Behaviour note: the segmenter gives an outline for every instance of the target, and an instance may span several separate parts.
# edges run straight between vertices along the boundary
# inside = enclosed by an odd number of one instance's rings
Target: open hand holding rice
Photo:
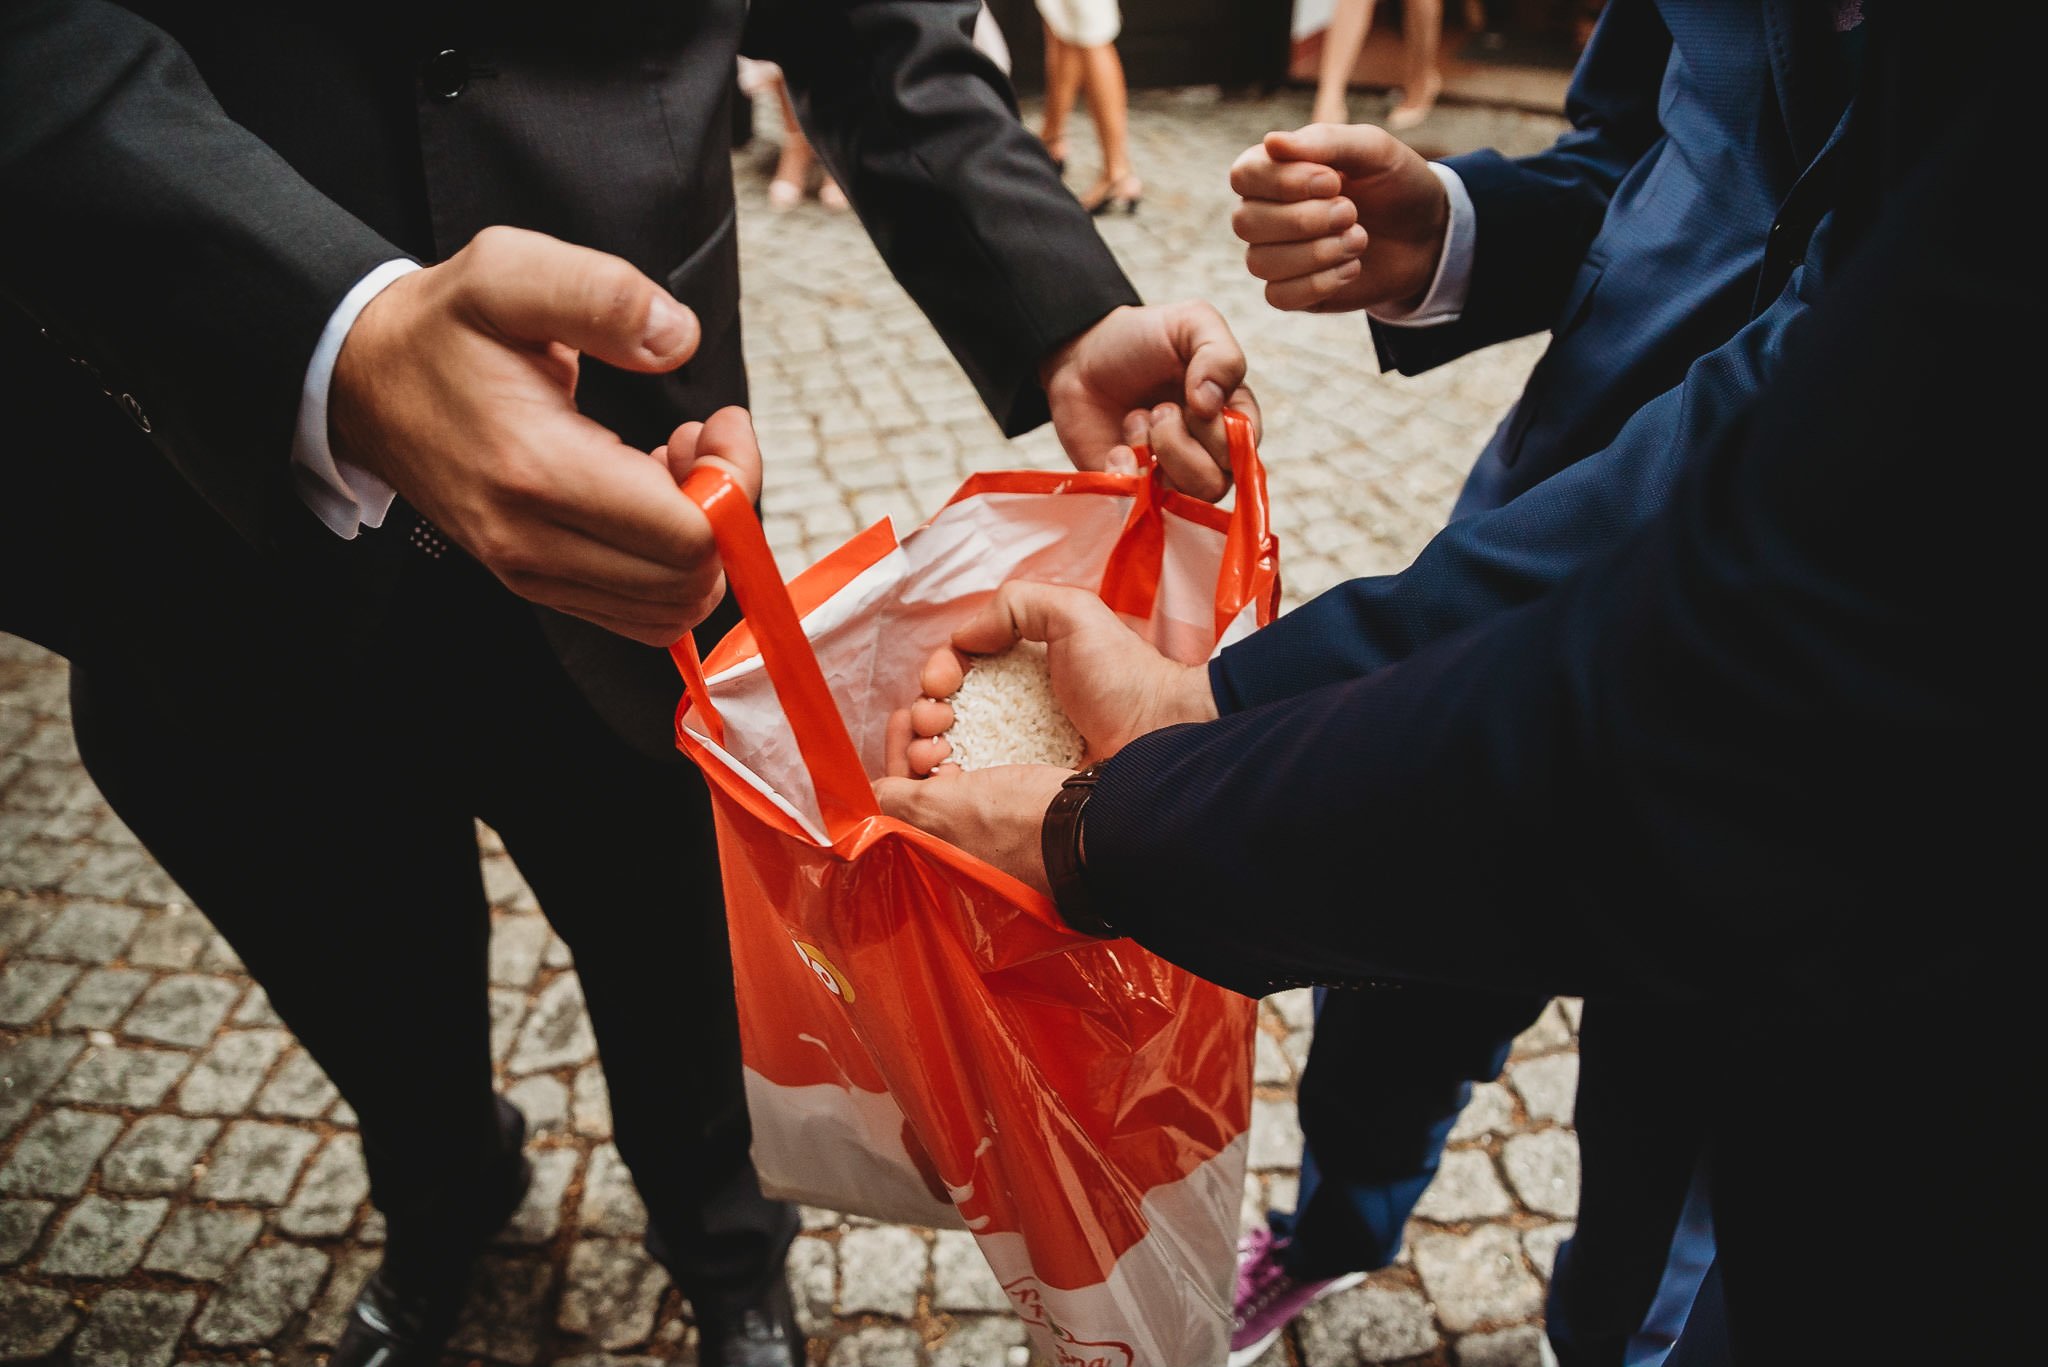
[[[1077,769],[1085,750],[1084,740],[1057,704],[1051,684],[1046,645],[1022,640],[996,655],[972,657],[960,690],[950,699],[955,721],[944,737],[952,746],[948,761],[969,770],[1009,764],[1050,764]]]

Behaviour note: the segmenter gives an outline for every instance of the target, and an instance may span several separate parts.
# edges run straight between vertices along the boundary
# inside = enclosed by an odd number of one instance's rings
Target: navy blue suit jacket
[[[1984,474],[1939,458],[1967,451],[1995,471],[2033,429],[2034,355],[2010,329],[2044,294],[2033,227],[2020,216],[1971,212],[2024,152],[2028,89],[2013,60],[1986,73],[1974,47],[1975,110],[1897,186],[1872,156],[1887,208],[1874,227],[1845,199],[1837,281],[1788,337],[1781,376],[1693,462],[1661,513],[1549,593],[1371,675],[1133,742],[1105,765],[1083,819],[1089,891],[1139,942],[1209,978],[1257,994],[1280,982],[1408,978],[1549,994],[1654,999],[1713,1027],[1714,1052],[1644,1086],[1686,1088],[1704,1117],[1719,1267],[1710,1299],[1688,1326],[1672,1363],[1956,1361],[1957,1315],[2037,1290],[2021,1227],[2039,1187],[2037,1127],[2024,1077],[2038,1052],[2036,809],[2028,783],[2043,759],[2036,502],[1984,495]],[[1920,98],[1933,71],[1909,48],[1906,109],[1883,130],[1911,133],[1961,96]]]
[[[1403,573],[1345,583],[1222,655],[1211,670],[1219,705],[1227,712],[1377,669],[1432,639],[1538,594],[1656,511],[1707,433],[1760,388],[1776,366],[1787,325],[1807,307],[1829,267],[1833,153],[1848,98],[1825,5],[1783,0],[1616,0],[1605,13],[1576,74],[1567,108],[1574,128],[1543,154],[1511,161],[1489,151],[1450,159],[1472,196],[1478,230],[1468,303],[1458,322],[1424,329],[1373,326],[1383,367],[1414,374],[1490,344],[1549,328],[1554,337],[1522,396],[1479,459],[1450,524]]]

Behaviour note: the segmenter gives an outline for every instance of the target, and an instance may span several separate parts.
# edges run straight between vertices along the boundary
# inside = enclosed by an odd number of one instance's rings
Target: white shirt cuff
[[[1367,311],[1370,317],[1383,324],[1405,327],[1430,327],[1458,321],[1468,297],[1476,237],[1476,213],[1468,192],[1456,172],[1440,162],[1430,162],[1429,167],[1443,184],[1449,203],[1449,217],[1443,251],[1434,278],[1422,301],[1413,310],[1375,309]]]
[[[380,527],[395,497],[395,490],[375,475],[333,455],[329,438],[328,401],[333,371],[345,338],[363,309],[391,282],[421,267],[415,261],[400,259],[384,263],[366,274],[343,298],[324,327],[307,366],[291,454],[295,485],[302,502],[332,531],[344,539],[354,539],[362,527]]]

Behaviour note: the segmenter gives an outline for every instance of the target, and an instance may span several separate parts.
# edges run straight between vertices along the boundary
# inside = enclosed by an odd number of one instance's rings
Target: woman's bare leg
[[[1350,79],[1371,24],[1375,0],[1337,0],[1336,8],[1325,34],[1312,117],[1313,122],[1342,124],[1349,121],[1346,96]]]
[[[1082,86],[1083,74],[1080,51],[1065,42],[1046,25],[1044,32],[1046,94],[1040,137],[1055,161],[1064,163],[1067,156],[1065,128]]]
[[[1429,115],[1441,91],[1443,82],[1438,60],[1442,22],[1442,0],[1404,0],[1403,30],[1407,71],[1401,101],[1389,114],[1388,127],[1396,129],[1413,127]]]
[[[1097,184],[1081,201],[1092,211],[1111,199],[1133,206],[1142,193],[1142,184],[1134,173],[1128,143],[1128,91],[1120,58],[1112,43],[1079,50],[1089,111],[1102,146],[1104,164]]]

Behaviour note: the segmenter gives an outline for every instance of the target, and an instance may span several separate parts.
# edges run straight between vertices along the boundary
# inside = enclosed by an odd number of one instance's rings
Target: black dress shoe
[[[533,1171],[522,1151],[526,1127],[522,1113],[502,1098],[497,1101],[503,1174],[480,1206],[475,1228],[436,1232],[448,1238],[447,1250],[439,1257],[423,1257],[419,1250],[388,1249],[383,1263],[365,1284],[349,1315],[327,1367],[434,1367],[455,1329],[466,1300],[470,1271],[475,1259],[523,1202]]]
[[[805,1339],[797,1325],[786,1277],[778,1273],[765,1288],[749,1293],[714,1293],[693,1299],[699,1334],[698,1367],[805,1367]]]

